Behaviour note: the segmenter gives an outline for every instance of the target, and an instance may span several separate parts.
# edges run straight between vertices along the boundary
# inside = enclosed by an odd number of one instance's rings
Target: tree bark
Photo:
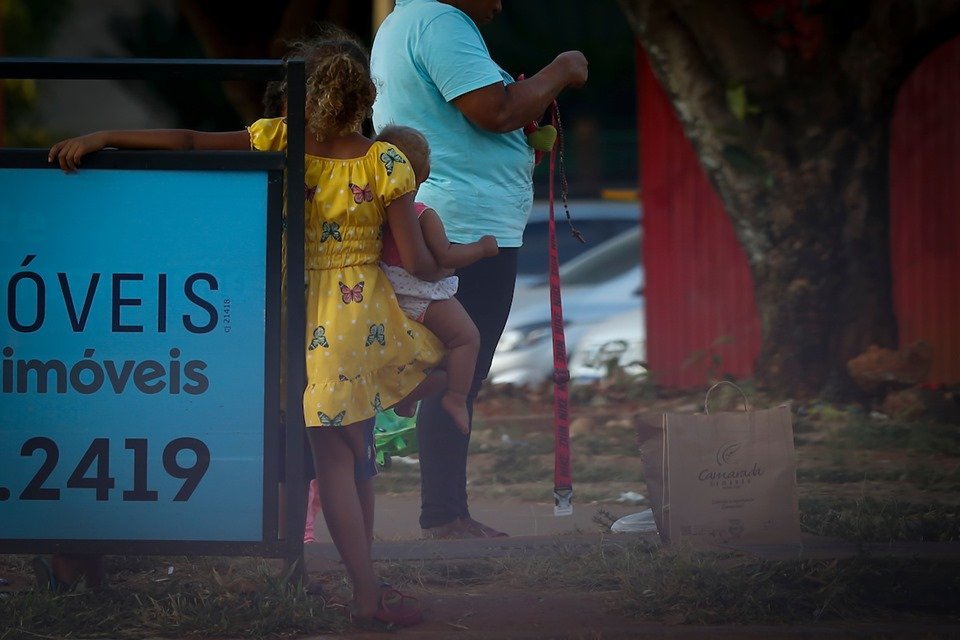
[[[872,344],[895,347],[896,331],[891,292],[887,158],[890,116],[898,87],[925,52],[957,31],[960,0],[878,0],[868,3],[810,2],[810,14],[797,14],[799,39],[783,40],[790,23],[773,25],[757,16],[757,6],[779,3],[743,0],[720,3],[691,0],[619,0],[710,179],[720,195],[750,264],[762,329],[762,346],[756,369],[758,382],[782,393],[850,396],[854,392],[845,364]],[[796,3],[779,2],[784,12]]]

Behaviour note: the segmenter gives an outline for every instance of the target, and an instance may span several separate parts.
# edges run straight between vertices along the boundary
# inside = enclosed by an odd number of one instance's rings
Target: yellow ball
[[[539,127],[527,136],[527,140],[529,145],[536,150],[544,152],[548,152],[552,150],[557,138],[558,133],[555,127],[548,124]]]

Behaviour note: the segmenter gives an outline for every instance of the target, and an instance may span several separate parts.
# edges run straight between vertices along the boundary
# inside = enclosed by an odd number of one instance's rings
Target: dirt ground
[[[455,581],[447,585],[430,581],[401,585],[420,600],[426,621],[415,627],[391,632],[403,640],[556,639],[692,638],[749,640],[753,638],[960,638],[960,626],[934,619],[930,624],[864,623],[776,626],[733,625],[710,627],[680,624],[670,619],[636,620],[615,611],[616,594],[602,591],[572,591],[547,582],[534,589],[506,582],[489,581],[470,584]],[[926,448],[893,443],[869,446],[836,441],[835,435],[849,417],[847,413],[810,404],[798,406],[795,422],[801,497],[895,498],[904,502],[960,503],[960,455],[939,451],[935,443]],[[701,411],[703,401],[696,395],[654,397],[640,390],[615,386],[573,391],[571,437],[576,505],[599,513],[596,532],[613,522],[612,515],[605,523],[602,514],[623,506],[623,495],[647,495],[637,444],[634,418],[639,411]],[[554,420],[550,387],[523,390],[506,388],[485,392],[477,406],[468,471],[470,497],[542,502],[553,483]],[[395,462],[378,477],[378,496],[418,496],[419,468]],[[355,629],[336,637],[363,640],[384,639],[384,632]],[[730,409],[740,400],[720,396],[711,408]],[[773,406],[786,399],[750,398],[756,407]],[[12,588],[25,588],[31,577],[10,575]],[[342,581],[342,571],[334,566],[322,581]],[[877,470],[869,477],[856,478],[864,469]],[[641,500],[635,510],[647,505]]]
[[[637,621],[610,613],[606,609],[605,598],[600,594],[551,593],[548,584],[538,594],[494,585],[484,585],[462,590],[433,590],[417,592],[426,620],[419,625],[397,631],[397,636],[406,640],[435,640],[446,639],[469,640],[545,638],[637,638],[639,629]],[[355,640],[383,639],[383,632],[355,631],[343,636]]]
[[[460,593],[421,593],[426,621],[417,626],[391,632],[399,640],[823,640],[848,640],[955,639],[960,637],[960,625],[937,623],[859,623],[855,621],[831,624],[787,625],[684,625],[668,620],[638,620],[611,613],[606,608],[606,595],[593,593],[567,594],[549,593],[549,585],[539,592],[505,590],[492,586]],[[336,637],[345,640],[384,640],[384,631],[357,631]]]
[[[827,624],[802,627],[733,625],[718,627],[679,625],[670,620],[635,620],[616,613],[610,593],[584,592],[572,593],[544,584],[535,591],[499,583],[478,586],[442,588],[431,585],[412,588],[424,608],[426,621],[418,627],[400,631],[397,636],[410,639],[549,638],[590,639],[648,638],[915,638],[960,637],[960,627],[912,622],[908,624]],[[911,470],[931,468],[960,470],[960,458],[954,455],[897,448],[860,448],[834,442],[833,435],[849,417],[826,410],[809,417],[810,409],[803,407],[805,418],[796,417],[798,464],[805,479],[799,486],[802,497],[894,498],[906,502],[939,502],[955,505],[960,498],[955,485],[904,481]],[[472,498],[505,496],[537,502],[552,485],[554,422],[550,387],[532,390],[501,388],[487,393],[478,401],[468,469],[469,492]],[[647,495],[633,419],[638,412],[654,411],[701,412],[702,400],[696,395],[638,399],[613,386],[598,393],[574,393],[571,428],[573,471],[577,508],[615,511],[625,493]],[[378,495],[416,494],[419,478],[416,467],[393,466],[378,478]],[[902,469],[902,475],[892,471],[879,481],[836,481],[833,470]],[[711,408],[732,410],[740,399],[732,396],[716,398]],[[777,405],[783,399],[750,398],[758,408]],[[346,636],[360,640],[382,637],[358,632]]]

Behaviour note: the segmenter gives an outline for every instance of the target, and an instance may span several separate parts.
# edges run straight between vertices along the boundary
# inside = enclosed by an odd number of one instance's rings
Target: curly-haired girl
[[[373,418],[378,411],[444,388],[440,367],[444,348],[434,335],[400,311],[393,290],[379,265],[382,226],[388,221],[405,268],[422,279],[437,279],[445,275],[425,244],[414,207],[415,176],[406,157],[391,143],[373,141],[361,135],[361,125],[369,114],[377,91],[370,75],[368,54],[355,39],[337,30],[298,45],[297,53],[306,59],[307,77],[306,103],[305,232],[307,296],[307,385],[303,395],[303,412],[314,457],[325,521],[353,584],[352,616],[400,625],[416,624],[422,617],[414,599],[379,585],[372,566],[370,543],[373,524]],[[215,133],[184,130],[103,131],[59,142],[50,149],[49,159],[68,171],[76,170],[83,155],[108,147],[152,149],[251,149],[282,152],[287,146],[287,126],[284,118],[260,119],[243,131]]]

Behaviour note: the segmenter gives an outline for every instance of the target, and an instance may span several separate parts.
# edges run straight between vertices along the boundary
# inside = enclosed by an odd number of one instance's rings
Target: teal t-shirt
[[[373,121],[376,131],[389,124],[408,125],[423,133],[431,145],[431,175],[417,192],[417,199],[435,209],[442,218],[448,237],[455,242],[471,242],[486,234],[494,235],[502,247],[520,247],[523,230],[532,206],[533,153],[521,129],[504,134],[485,131],[472,124],[450,101],[478,88],[501,82],[508,84],[515,80],[493,61],[475,23],[461,10],[435,0],[397,0],[395,9],[379,27],[371,52],[371,72],[379,90],[373,109]]]

